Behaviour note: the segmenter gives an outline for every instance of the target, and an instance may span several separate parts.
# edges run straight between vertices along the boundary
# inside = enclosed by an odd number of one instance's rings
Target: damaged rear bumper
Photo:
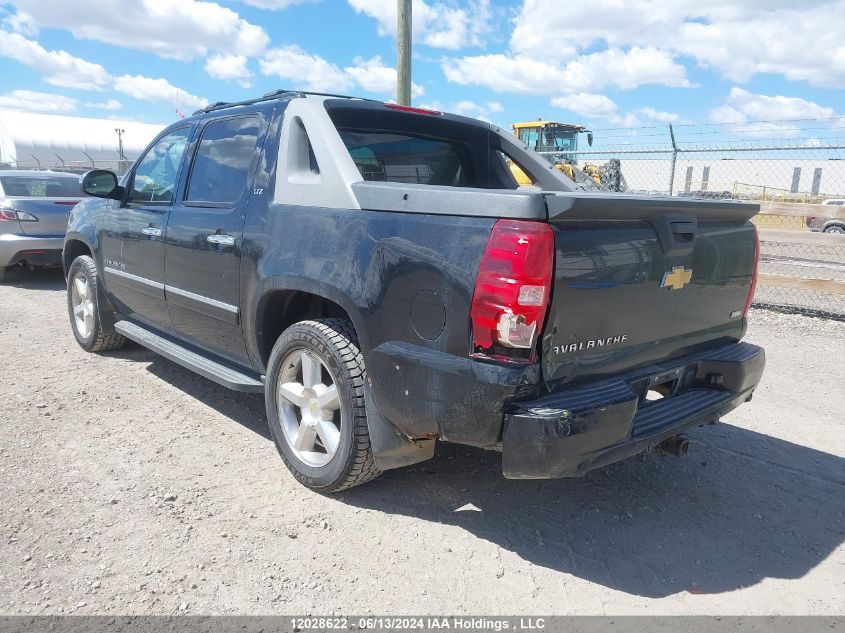
[[[688,428],[711,423],[749,399],[761,378],[765,363],[763,348],[745,343],[736,343],[711,352],[650,367],[610,380],[550,395],[534,401],[513,403],[505,416],[502,443],[504,475],[509,478],[539,479],[583,475],[590,470],[621,460],[650,448]],[[657,387],[667,393],[662,399],[650,402],[645,397],[648,391]]]

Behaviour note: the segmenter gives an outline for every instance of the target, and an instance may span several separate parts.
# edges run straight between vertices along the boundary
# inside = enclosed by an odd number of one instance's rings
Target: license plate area
[[[638,396],[638,408],[645,408],[656,404],[662,401],[673,397],[687,390],[694,375],[686,371],[687,367],[680,367],[631,381],[630,386]]]

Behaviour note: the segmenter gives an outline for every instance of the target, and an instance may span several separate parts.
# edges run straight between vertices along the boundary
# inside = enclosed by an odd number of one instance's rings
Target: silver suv
[[[839,215],[835,217],[828,215],[824,217],[809,216],[805,220],[807,227],[812,231],[833,234],[845,234],[845,216]],[[845,207],[845,199],[840,198],[828,199],[821,203],[826,206]]]
[[[0,282],[4,281],[8,269],[14,265],[47,266],[60,265],[63,241],[67,226],[67,218],[70,211],[83,197],[77,175],[47,171],[3,170],[0,174]]]

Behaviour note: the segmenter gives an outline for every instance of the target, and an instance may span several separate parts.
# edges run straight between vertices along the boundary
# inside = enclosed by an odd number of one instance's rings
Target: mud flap
[[[364,387],[368,429],[375,462],[378,468],[383,471],[407,466],[433,458],[436,440],[432,439],[420,440],[412,440],[401,433],[395,426],[382,416],[374,400],[369,384],[365,383]]]
[[[97,292],[98,307],[100,324],[103,331],[107,336],[111,336],[117,334],[115,327],[117,320],[114,310],[103,288],[102,277],[98,275]]]

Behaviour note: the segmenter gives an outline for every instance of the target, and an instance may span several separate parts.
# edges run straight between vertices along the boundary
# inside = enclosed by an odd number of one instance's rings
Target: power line
[[[836,116],[838,117],[819,118],[770,119],[736,122],[709,123],[705,122],[673,123],[675,128],[684,127],[711,127],[724,126],[747,125],[752,125],[760,123],[791,123],[798,122],[845,121],[845,116]],[[665,129],[665,126],[659,125],[648,125],[650,126],[627,127],[597,128],[593,128],[593,131],[619,131],[641,129]]]
[[[793,128],[752,128],[724,131],[720,130],[698,131],[685,132],[684,136],[715,135],[725,135],[752,134],[772,132],[787,132],[795,134],[814,131],[836,131],[840,128],[834,127],[795,127]],[[602,134],[599,138],[606,139],[635,138],[644,138],[669,137],[668,128],[659,128],[666,130],[662,133],[656,134],[632,134],[606,135]],[[641,129],[654,129],[652,128],[627,128],[633,131]],[[599,133],[602,130],[592,130]]]

